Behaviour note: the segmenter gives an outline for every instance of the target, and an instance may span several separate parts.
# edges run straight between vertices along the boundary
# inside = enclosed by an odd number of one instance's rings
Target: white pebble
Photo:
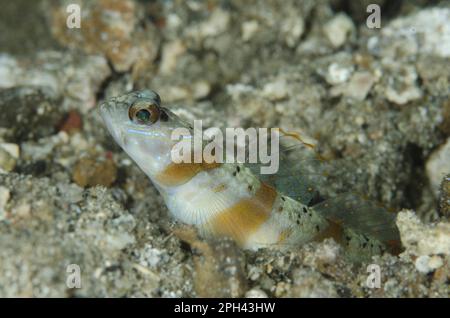
[[[345,95],[353,98],[359,100],[364,100],[371,89],[374,83],[374,78],[372,74],[368,72],[364,71],[360,71],[353,74],[353,75],[346,87]]]
[[[336,63],[333,63],[329,65],[327,74],[326,79],[327,82],[332,85],[340,84],[345,82],[350,78],[352,71],[353,73],[353,68],[351,67],[344,67]]]
[[[437,198],[439,194],[440,183],[445,176],[450,170],[450,138],[448,138],[446,142],[440,147],[433,152],[429,157],[426,163],[426,172],[433,191]]]
[[[256,20],[253,20],[249,21],[243,22],[241,27],[242,39],[245,41],[249,41],[258,30],[259,28],[259,24]]]
[[[0,146],[2,148],[12,156],[13,158],[18,159],[20,154],[20,150],[19,145],[12,143],[1,143]]]
[[[435,255],[431,257],[428,263],[428,266],[433,270],[437,269],[443,266],[443,261],[441,257],[436,255]]]
[[[420,272],[426,274],[430,272],[431,272],[431,268],[429,267],[429,263],[430,257],[427,255],[421,255],[416,259],[415,264],[416,269]]]
[[[267,294],[262,290],[258,288],[254,288],[246,292],[245,297],[248,298],[268,298]]]
[[[276,81],[268,83],[264,85],[262,93],[264,97],[268,98],[272,101],[280,100],[286,98],[288,94],[285,81],[281,80]]]
[[[330,42],[333,46],[333,47],[337,48],[343,45],[346,41],[348,36],[354,29],[354,25],[351,19],[345,14],[342,13],[337,15],[324,26],[324,32],[326,36]]]

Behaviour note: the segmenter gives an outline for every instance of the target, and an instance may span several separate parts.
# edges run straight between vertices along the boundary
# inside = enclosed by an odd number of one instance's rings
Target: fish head
[[[190,129],[189,124],[186,123],[168,109],[161,106],[161,100],[158,94],[150,90],[142,90],[133,92],[117,97],[112,98],[103,102],[99,106],[101,116],[108,130],[115,140],[121,147],[140,167],[148,176],[152,177],[161,171],[171,163],[171,150],[178,141],[172,139],[172,134],[177,128]]]

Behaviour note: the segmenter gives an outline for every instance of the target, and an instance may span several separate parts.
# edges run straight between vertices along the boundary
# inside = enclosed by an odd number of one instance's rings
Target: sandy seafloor
[[[450,117],[450,7],[446,1],[325,1],[112,1],[1,1],[0,21],[0,296],[50,297],[448,297],[450,272],[450,178]],[[308,135],[319,143],[321,153],[335,162],[338,181],[323,186],[332,192],[349,187],[398,212],[397,221],[405,251],[398,256],[384,255],[374,257],[370,262],[358,265],[346,261],[340,246],[332,240],[317,242],[282,252],[273,250],[243,251],[227,240],[203,241],[192,231],[174,223],[155,188],[134,163],[109,137],[94,106],[106,98],[147,87],[159,92],[164,104],[188,119],[203,119],[205,125],[224,127],[279,127]],[[82,3],[81,29],[66,28],[67,4]],[[371,2],[381,6],[381,28],[368,29],[366,7]],[[81,288],[68,288],[67,265],[76,263],[81,271]],[[380,265],[381,283],[379,288],[367,287],[367,264]]]

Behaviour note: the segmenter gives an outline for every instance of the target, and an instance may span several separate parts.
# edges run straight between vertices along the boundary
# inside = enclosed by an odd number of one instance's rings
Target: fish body
[[[379,253],[386,248],[387,235],[396,240],[395,229],[380,239],[374,235],[368,235],[346,225],[353,222],[346,222],[339,209],[331,202],[322,203],[316,206],[310,206],[295,199],[261,178],[245,165],[238,163],[174,163],[171,157],[171,150],[177,142],[170,137],[174,129],[180,126],[192,131],[192,127],[166,108],[162,107],[159,96],[153,91],[145,90],[130,93],[106,101],[100,105],[100,112],[109,131],[115,140],[149,177],[162,196],[172,216],[179,221],[196,227],[205,236],[225,236],[233,238],[240,246],[252,250],[267,247],[283,248],[302,245],[307,242],[331,237],[344,245],[356,255],[362,254],[369,255]],[[380,232],[386,232],[382,221]],[[391,220],[387,227],[392,228]]]

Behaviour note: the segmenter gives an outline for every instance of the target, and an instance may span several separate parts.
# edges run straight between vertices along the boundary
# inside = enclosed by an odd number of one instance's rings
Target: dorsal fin
[[[279,129],[280,146],[279,153],[279,169],[277,173],[273,174],[260,174],[260,170],[261,164],[247,164],[246,166],[263,181],[277,189],[277,191],[298,201],[306,205],[310,205],[320,199],[320,188],[325,182],[329,182],[329,178],[331,175],[328,171],[330,167],[327,162],[316,150],[315,144],[311,141],[304,139],[299,133],[293,132],[289,132]]]

